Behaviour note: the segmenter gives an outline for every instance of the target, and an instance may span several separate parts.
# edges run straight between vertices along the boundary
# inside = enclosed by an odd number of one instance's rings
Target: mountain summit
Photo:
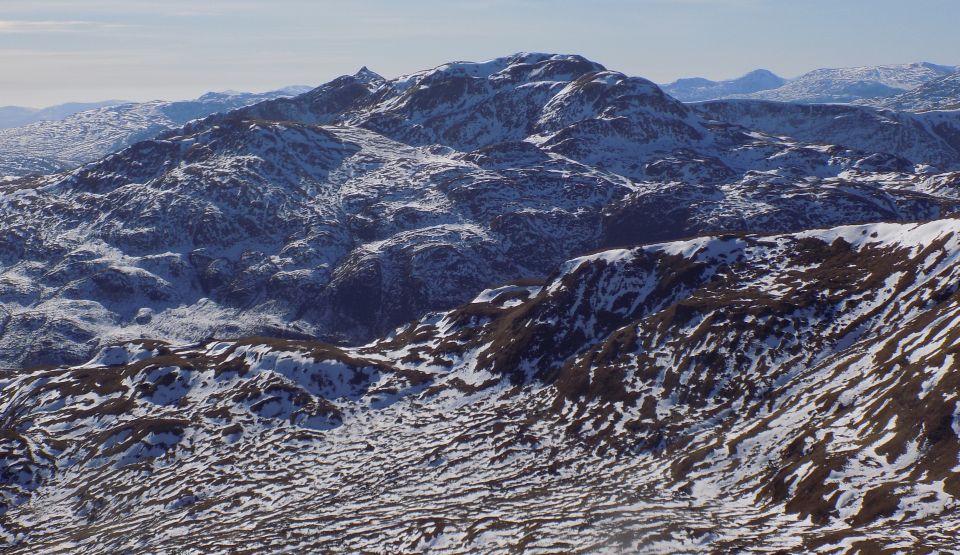
[[[368,83],[385,82],[385,79],[380,75],[370,70],[365,65],[352,76],[357,82]]]

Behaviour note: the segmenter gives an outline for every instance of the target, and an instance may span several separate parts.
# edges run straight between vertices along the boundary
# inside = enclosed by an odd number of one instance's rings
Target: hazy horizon
[[[291,85],[315,86],[365,66],[389,78],[457,60],[481,61],[522,51],[536,51],[581,54],[614,70],[664,83],[687,77],[730,79],[762,67],[789,79],[814,69],[923,62],[960,65],[960,36],[951,27],[960,17],[960,3],[949,0],[918,0],[909,4],[890,0],[809,0],[803,3],[781,0],[600,0],[587,6],[569,0],[466,0],[462,1],[416,0],[399,5],[382,0],[361,3],[341,0],[210,1],[201,6],[185,0],[88,0],[8,0],[0,17],[0,58],[6,71],[0,81],[0,104],[40,108],[63,103],[122,99],[131,101],[191,99],[209,91],[234,90],[259,92]]]

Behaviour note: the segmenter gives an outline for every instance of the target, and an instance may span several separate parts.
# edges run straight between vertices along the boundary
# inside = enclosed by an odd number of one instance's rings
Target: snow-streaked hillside
[[[0,368],[83,361],[104,344],[143,337],[185,341],[256,334],[347,342],[365,341],[421,314],[462,304],[483,288],[516,279],[541,278],[567,258],[596,249],[722,231],[775,232],[871,221],[931,219],[957,212],[957,154],[942,134],[955,129],[950,121],[918,131],[911,120],[882,122],[891,132],[867,142],[836,135],[837,145],[814,139],[781,138],[716,119],[671,98],[649,81],[608,70],[578,56],[520,54],[483,63],[455,63],[389,81],[365,69],[294,98],[274,100],[191,123],[66,174],[4,182],[0,191]]]
[[[810,105],[749,100],[719,100],[694,105],[694,109],[705,117],[781,137],[787,137],[806,142],[839,145],[865,152],[884,153],[901,159],[901,163],[926,163],[945,170],[960,169],[956,162],[960,159],[960,112],[935,112],[920,114],[887,111],[857,106],[829,105]]]
[[[84,366],[5,373],[0,377],[2,532],[9,554],[53,551],[184,553],[244,551],[493,553],[538,552],[640,553],[949,551],[955,548],[960,482],[957,344],[960,313],[960,221],[948,219],[921,224],[868,224],[774,236],[731,234],[603,252],[567,261],[545,283],[519,283],[486,291],[454,311],[430,314],[367,346],[340,348],[315,342],[254,338],[179,346],[152,341],[108,347]]]
[[[886,109],[919,112],[935,110],[960,110],[960,71],[927,82],[911,90],[892,97],[862,101],[864,104]]]
[[[84,163],[93,161],[141,140],[148,139],[165,130],[178,127],[191,120],[218,112],[227,111],[269,99],[295,95],[310,89],[303,87],[290,87],[262,94],[226,92],[206,94],[194,100],[173,102],[159,101],[140,103],[109,103],[103,107],[88,109],[58,118],[49,118],[24,126],[0,130],[0,176],[19,176],[50,173],[70,169]]]

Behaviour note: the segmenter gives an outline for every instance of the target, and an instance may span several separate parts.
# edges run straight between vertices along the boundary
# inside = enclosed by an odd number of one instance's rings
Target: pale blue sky
[[[960,65],[960,0],[353,0],[0,0],[0,104],[47,105],[59,102],[119,98],[135,100],[191,98],[209,90],[235,89],[260,91],[291,84],[316,85],[365,65],[389,77],[456,60],[482,60],[519,51],[544,51],[582,54],[613,69],[663,82],[683,76],[734,77],[761,66],[790,77],[815,68],[923,61]]]

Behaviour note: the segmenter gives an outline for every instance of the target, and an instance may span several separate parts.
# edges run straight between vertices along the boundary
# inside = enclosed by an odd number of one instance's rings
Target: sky
[[[365,65],[388,78],[456,60],[480,61],[521,51],[534,51],[581,54],[610,68],[663,83],[691,75],[723,80],[763,67],[790,78],[812,69],[925,61],[960,66],[960,0],[258,0],[0,0],[0,105],[44,106],[70,101],[176,99],[192,98],[211,90],[265,91],[288,85],[317,85]]]

